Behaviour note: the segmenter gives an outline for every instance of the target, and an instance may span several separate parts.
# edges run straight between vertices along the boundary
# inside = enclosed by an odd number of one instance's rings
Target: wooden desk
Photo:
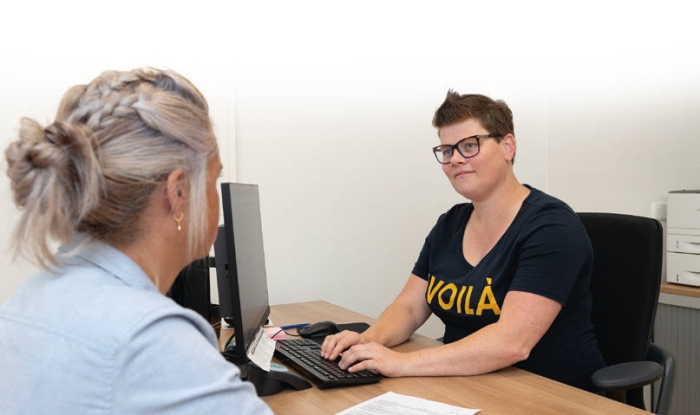
[[[661,293],[677,295],[698,298],[700,298],[700,287],[668,283],[669,282],[662,282],[661,284],[660,291]]]
[[[512,367],[489,374],[469,377],[441,377],[383,378],[378,384],[321,390],[316,387],[302,391],[286,390],[278,394],[263,398],[277,415],[293,414],[314,415],[334,414],[389,391],[423,398],[468,408],[479,408],[482,415],[504,415],[533,414],[540,415],[605,414],[628,415],[649,413],[606,398]],[[314,322],[328,319],[340,324],[363,321],[371,323],[372,319],[324,301],[302,303],[278,305],[272,307],[271,318],[275,325],[293,324],[300,322]],[[414,335],[409,341],[395,348],[400,351],[409,351],[438,346],[439,342],[420,335]],[[222,345],[231,333],[231,329],[222,329],[221,341]]]

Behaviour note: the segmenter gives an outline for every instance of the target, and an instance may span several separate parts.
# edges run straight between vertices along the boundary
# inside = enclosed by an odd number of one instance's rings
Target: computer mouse
[[[329,321],[321,321],[312,324],[308,326],[298,329],[298,332],[301,337],[306,338],[324,337],[328,335],[337,333],[340,331],[336,323]]]

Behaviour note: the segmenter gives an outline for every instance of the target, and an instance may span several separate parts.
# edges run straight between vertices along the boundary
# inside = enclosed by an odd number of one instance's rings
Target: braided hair
[[[147,68],[125,72],[107,71],[88,84],[71,87],[63,96],[54,123],[45,127],[32,119],[22,118],[18,139],[7,147],[5,154],[15,202],[22,212],[13,236],[16,256],[21,255],[44,267],[57,263],[51,248],[53,242],[64,244],[72,242],[78,231],[113,245],[127,244],[137,239],[143,230],[139,228],[139,220],[153,191],[174,169],[181,168],[186,172],[190,192],[188,222],[190,239],[187,247],[192,252],[204,239],[206,215],[206,185],[207,163],[218,151],[206,100],[193,84],[175,72]]]

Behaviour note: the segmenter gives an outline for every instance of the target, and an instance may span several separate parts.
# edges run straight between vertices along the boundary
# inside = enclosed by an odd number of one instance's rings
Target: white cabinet
[[[700,190],[669,191],[667,206],[667,238],[666,247],[667,251],[666,266],[666,278],[668,282],[689,285],[700,286]]]

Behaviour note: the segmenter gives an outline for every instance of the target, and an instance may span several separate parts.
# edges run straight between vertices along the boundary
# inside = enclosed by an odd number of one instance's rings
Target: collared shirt
[[[0,414],[176,414],[211,413],[272,414],[271,410],[257,396],[251,383],[241,381],[238,368],[224,360],[218,350],[216,336],[210,324],[195,312],[181,307],[160,292],[140,267],[122,252],[100,242],[93,242],[67,259],[53,272],[45,271],[29,279],[0,306]]]

